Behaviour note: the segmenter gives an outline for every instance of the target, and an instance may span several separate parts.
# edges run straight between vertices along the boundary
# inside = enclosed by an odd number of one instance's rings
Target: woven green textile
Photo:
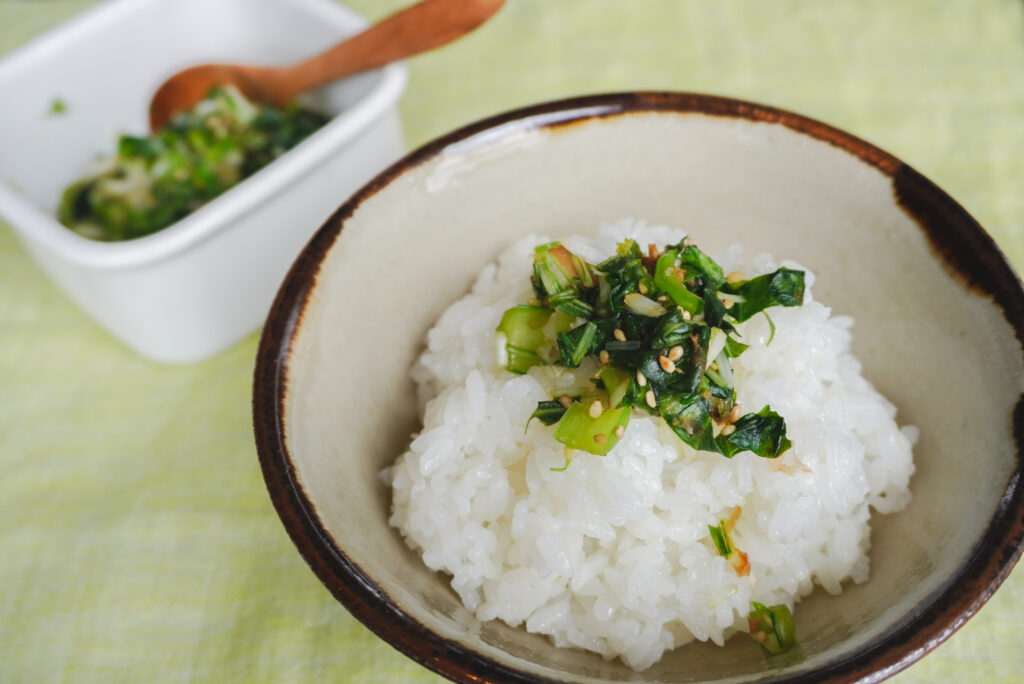
[[[433,682],[439,679],[376,638],[331,597],[296,553],[266,495],[253,444],[249,401],[256,336],[204,363],[177,367],[149,363],[123,347],[64,298],[29,259],[7,226],[0,228],[0,682]],[[416,145],[464,123],[511,107],[582,93],[640,89],[693,90],[751,99],[807,114],[852,132],[903,158],[958,199],[993,235],[1018,267],[1024,267],[1024,7],[1020,0],[512,0],[492,22],[460,43],[413,60],[401,110],[409,144]],[[1024,571],[1017,570],[978,615],[942,646],[893,680],[899,682],[1019,682],[1024,674],[1024,641],[1018,624],[1024,609]],[[95,3],[91,0],[0,0],[0,55]],[[399,0],[352,0],[351,5],[372,19],[400,6]],[[0,107],[18,106],[0,93]]]

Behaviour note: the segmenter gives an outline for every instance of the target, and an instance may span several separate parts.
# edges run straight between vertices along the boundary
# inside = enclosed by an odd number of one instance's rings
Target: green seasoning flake
[[[52,102],[49,109],[49,114],[54,115],[61,115],[66,113],[68,109],[67,104],[60,98],[55,98]]]
[[[151,234],[179,220],[279,157],[326,123],[327,117],[292,104],[282,109],[259,106],[248,101],[234,87],[216,88],[191,111],[176,116],[160,132],[147,137],[123,136],[118,140],[116,156],[97,162],[95,171],[70,185],[63,192],[58,211],[59,220],[72,230],[88,238],[105,241],[129,240]]]
[[[752,602],[748,619],[749,631],[751,635],[762,647],[768,654],[779,654],[791,648],[795,643],[795,630],[792,615],[787,606],[781,604],[768,607],[756,602]]]
[[[756,413],[741,415],[733,385],[732,362],[748,348],[735,337],[735,325],[772,306],[798,306],[803,302],[804,272],[784,268],[750,280],[727,280],[718,264],[688,240],[659,252],[652,244],[646,256],[633,239],[620,243],[614,257],[592,266],[557,242],[536,247],[531,281],[537,304],[507,309],[497,328],[503,363],[510,372],[525,373],[535,365],[552,364],[575,369],[590,358],[597,366],[592,388],[577,388],[572,401],[541,401],[531,417],[555,428],[554,437],[569,448],[604,455],[620,440],[633,409],[661,417],[681,440],[695,449],[731,456],[746,450],[773,459],[790,447],[783,418],[766,406]],[[728,557],[743,557],[734,550]]]

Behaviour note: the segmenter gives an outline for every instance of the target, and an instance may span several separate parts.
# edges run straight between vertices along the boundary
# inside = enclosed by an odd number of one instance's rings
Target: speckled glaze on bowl
[[[371,182],[335,212],[302,253],[280,290],[261,339],[254,385],[254,425],[261,464],[273,503],[299,550],[323,583],[355,616],[409,657],[454,680],[509,682],[878,681],[911,664],[951,634],[991,596],[1019,558],[1024,534],[1020,400],[1024,386],[1024,292],[1009,264],[981,227],[946,194],[898,159],[841,131],[792,113],[736,100],[680,93],[630,93],[578,98],[519,110],[468,126],[419,149]],[[796,608],[798,650],[766,660],[751,639],[733,638],[724,648],[698,643],[682,647],[642,674],[582,651],[556,649],[545,639],[496,622],[481,623],[463,608],[444,576],[428,571],[387,523],[390,497],[377,472],[401,454],[418,425],[409,368],[435,318],[466,290],[481,267],[517,237],[529,232],[556,235],[593,232],[599,223],[630,216],[687,228],[712,252],[738,241],[751,253],[766,251],[799,261],[816,272],[815,298],[856,319],[853,345],[868,378],[899,407],[901,420],[921,427],[911,505],[901,514],[873,517],[872,578],[834,598],[819,589]]]

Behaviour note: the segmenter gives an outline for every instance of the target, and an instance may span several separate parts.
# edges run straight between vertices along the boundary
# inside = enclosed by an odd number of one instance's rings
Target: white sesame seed
[[[598,444],[604,444],[607,440],[606,435],[602,434],[597,434],[593,436],[593,441]]]
[[[682,316],[684,321],[690,321],[692,317],[692,316],[689,311],[683,310]]]
[[[726,436],[731,435],[736,429],[735,425],[730,424],[726,426],[722,429],[720,434]]]
[[[730,283],[734,283],[742,281],[746,279],[744,273],[740,271],[734,271],[726,276],[726,282]]]
[[[655,393],[649,389],[645,394],[645,401],[650,408],[655,408],[657,404],[656,399]]]
[[[637,384],[641,387],[645,387],[647,384],[647,378],[639,369],[636,373],[636,378]]]
[[[674,363],[667,357],[661,354],[658,358],[659,364],[663,371],[667,373],[671,373],[675,372],[676,368]]]
[[[605,350],[601,350],[599,354],[599,360],[602,365],[607,365],[610,361],[609,353]]]
[[[625,431],[624,426],[620,425],[615,428],[615,433],[616,437],[621,438],[623,437]]]
[[[567,395],[561,395],[558,400],[561,405],[565,408],[569,408],[572,403],[572,398]]]
[[[590,417],[594,419],[598,418],[602,415],[603,411],[603,407],[599,399],[596,399],[590,404],[588,412]]]
[[[683,354],[683,349],[680,345],[676,345],[669,350],[668,357],[673,362],[677,361],[682,358]]]
[[[640,294],[644,294],[646,295],[648,291],[648,289],[644,283],[640,282],[638,285],[638,289],[640,293]]]
[[[734,304],[733,300],[729,298],[724,298],[722,301],[724,308],[728,310],[729,309],[733,308]]]
[[[613,335],[616,340],[623,342],[627,339],[624,332],[621,329],[617,328],[613,331]]]

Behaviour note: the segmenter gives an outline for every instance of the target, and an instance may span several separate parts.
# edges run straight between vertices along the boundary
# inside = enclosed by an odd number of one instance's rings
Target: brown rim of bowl
[[[513,122],[516,128],[553,128],[597,118],[648,112],[696,113],[779,124],[847,151],[891,178],[895,200],[920,227],[948,271],[967,286],[993,298],[1024,345],[1024,294],[1020,281],[1001,251],[978,223],[946,193],[897,158],[854,136],[807,117],[771,107],[723,97],[677,92],[627,92],[578,97],[525,107],[469,124],[418,148],[378,175],[348,200],[319,229],[296,260],[276,296],[260,340],[254,376],[253,415],[256,444],[263,474],[272,502],[298,550],[325,586],[356,618],[402,653],[437,673],[457,681],[528,682],[542,681],[433,633],[394,604],[384,590],[335,544],[299,483],[284,439],[284,405],[290,349],[320,266],[348,218],[365,201],[403,173],[437,156],[445,147]],[[901,620],[869,644],[815,670],[763,681],[810,682],[878,682],[909,666],[944,641],[980,609],[1007,576],[1021,555],[1024,538],[1024,492],[1019,485],[1024,467],[1024,402],[1017,400],[1012,425],[1018,461],[985,534],[956,574],[922,601],[919,610]]]

